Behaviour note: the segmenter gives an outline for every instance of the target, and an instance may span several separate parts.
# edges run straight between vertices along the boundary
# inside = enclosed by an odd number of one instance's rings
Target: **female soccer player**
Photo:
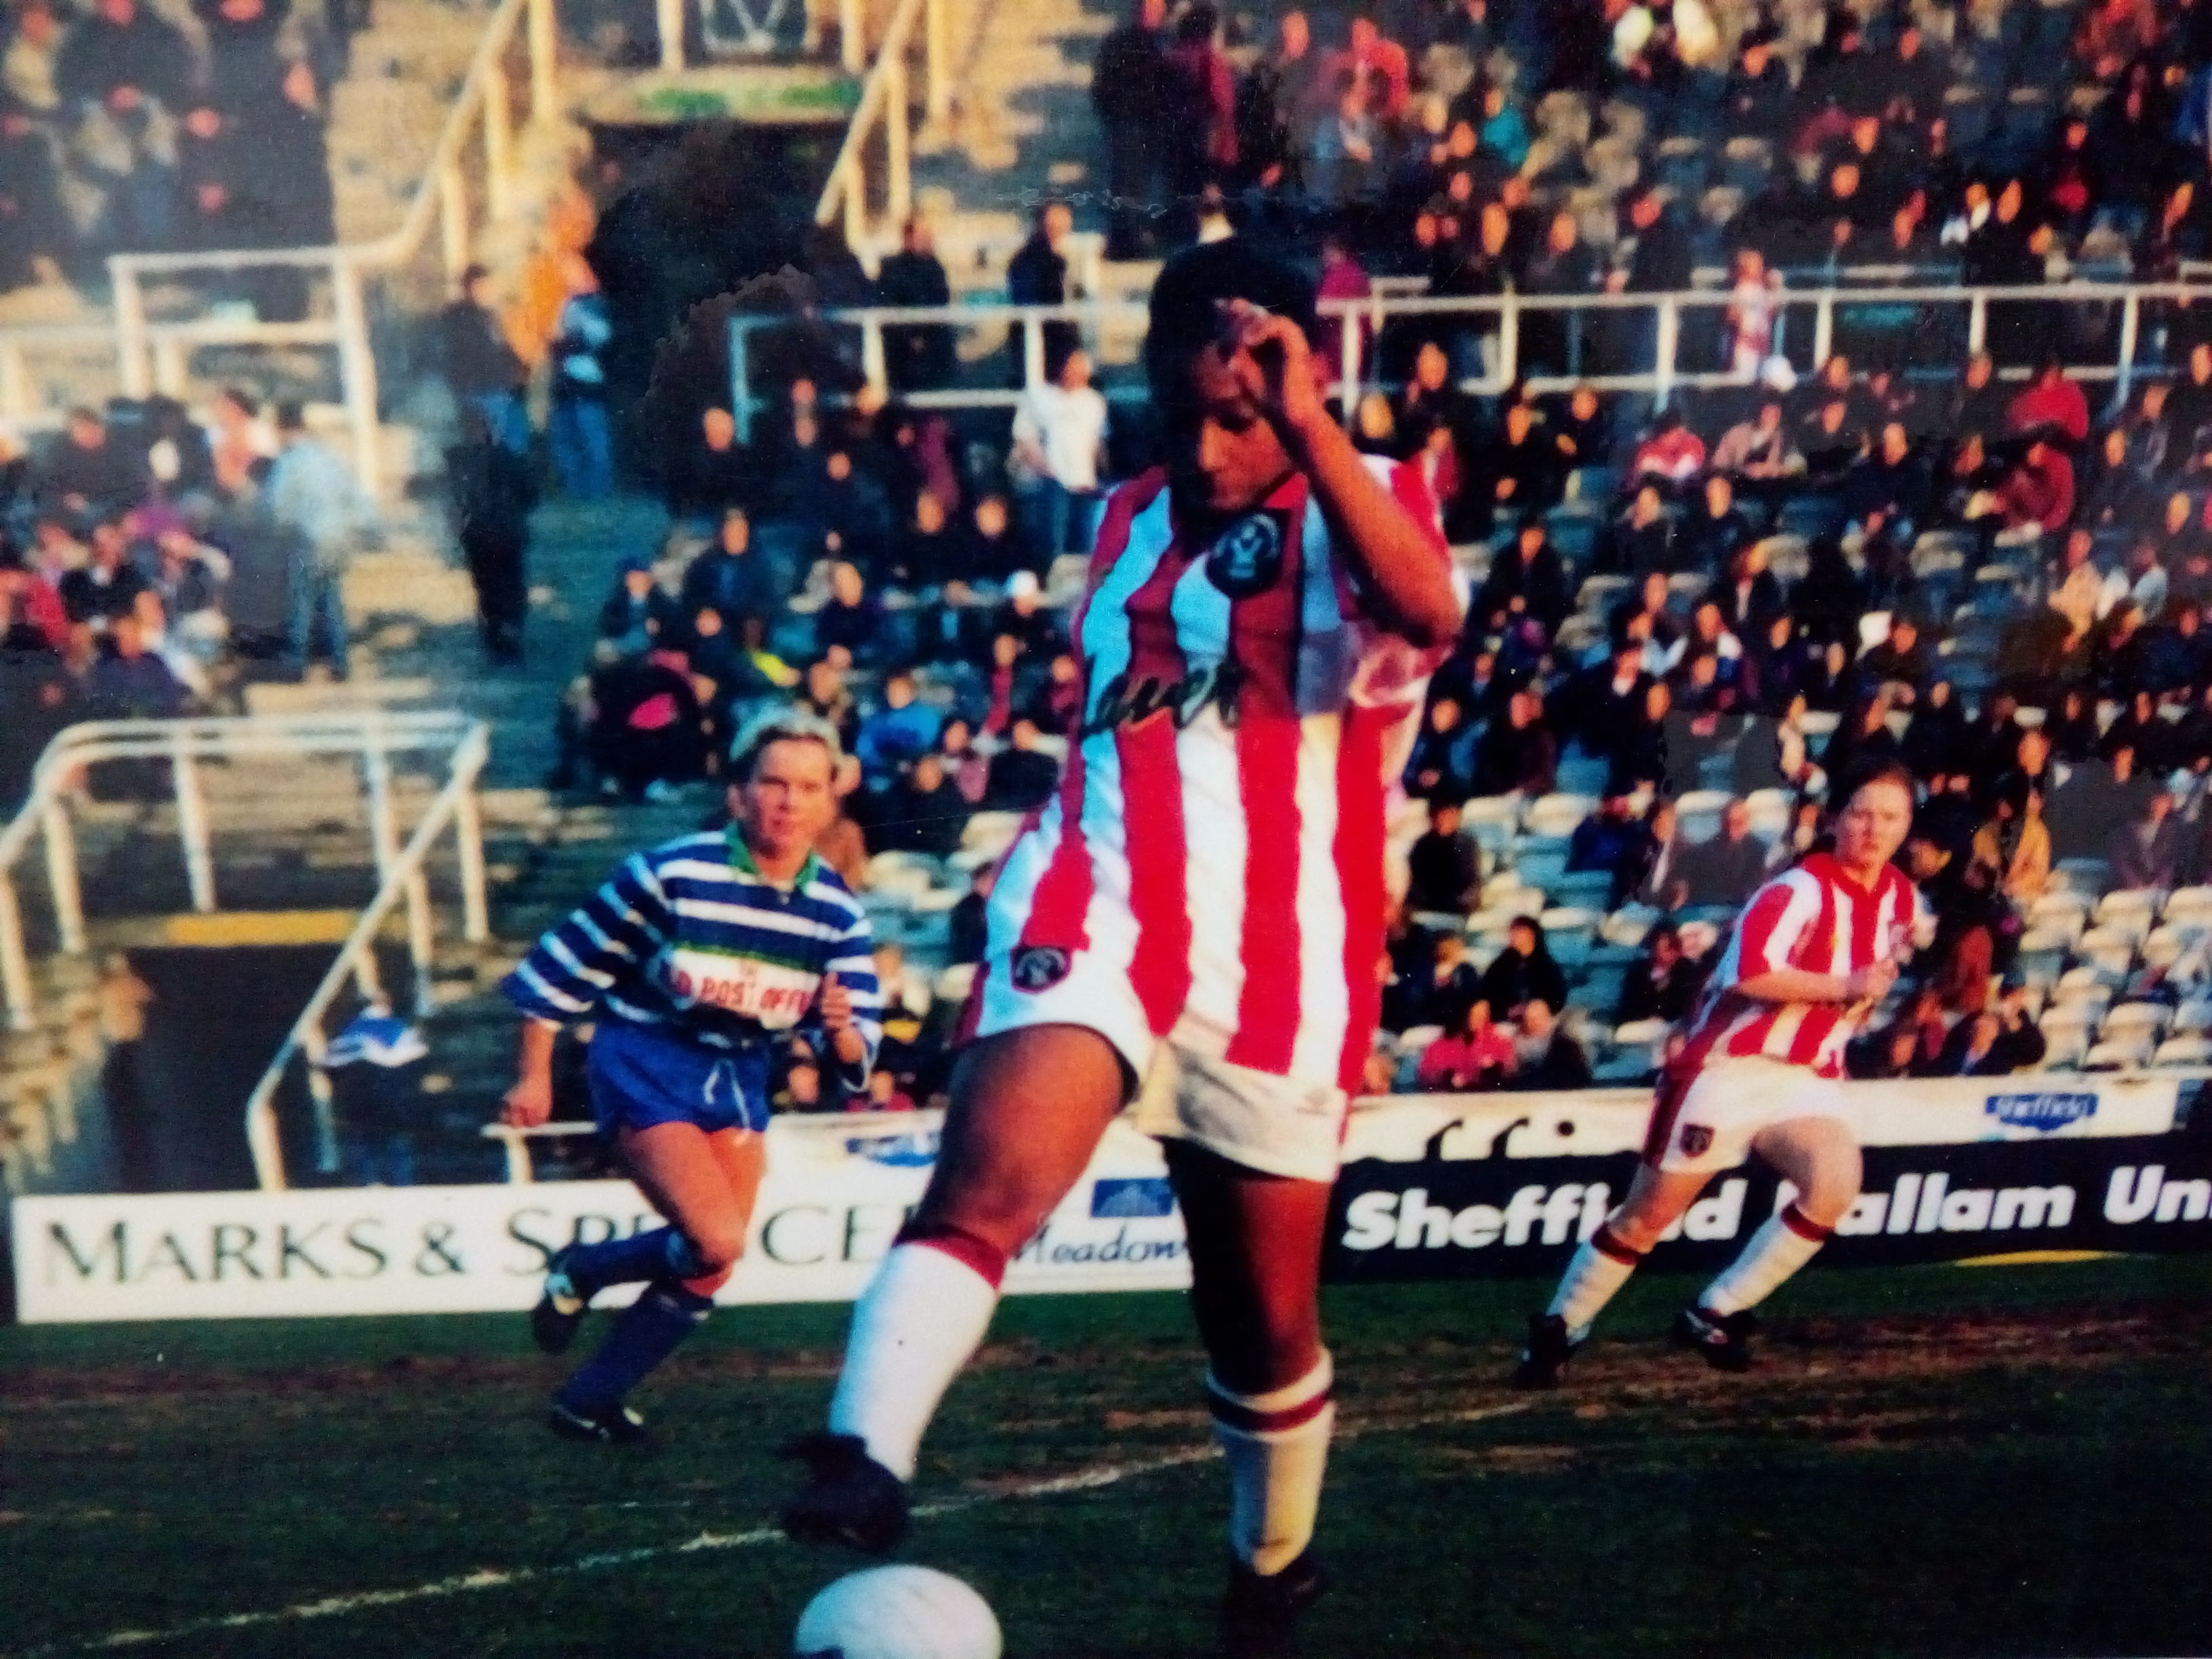
[[[812,1478],[784,1512],[793,1536],[885,1549],[902,1534],[920,1440],[945,1389],[983,1338],[1006,1266],[1083,1172],[1107,1124],[1134,1097],[1142,1125],[1164,1138],[1192,1250],[1194,1310],[1212,1365],[1205,1389],[1232,1480],[1232,1627],[1283,1626],[1320,1589],[1307,1553],[1332,1419],[1331,1373],[1316,1309],[1318,1261],[1347,1093],[1370,1050],[1382,939],[1385,777],[1395,775],[1435,648],[1455,636],[1462,610],[1432,505],[1416,468],[1364,459],[1327,414],[1310,341],[1316,320],[1310,289],[1233,239],[1179,256],[1152,295],[1146,368],[1169,430],[1171,465],[1118,489],[1108,507],[1073,635],[1083,672],[1083,708],[1060,791],[1009,852],[990,903],[988,945],[936,1170],[925,1198],[857,1308],[828,1431],[796,1446]]]
[[[616,1322],[599,1352],[565,1382],[551,1405],[550,1426],[572,1439],[628,1442],[643,1436],[642,1419],[624,1403],[628,1392],[703,1322],[742,1251],[763,1166],[771,1051],[796,1029],[817,1036],[854,1087],[864,1085],[881,1030],[869,921],[848,887],[811,849],[836,811],[833,778],[841,751],[836,729],[812,715],[784,709],[759,717],[738,738],[732,751],[727,830],[685,836],[630,859],[574,914],[545,934],[501,988],[524,1014],[518,1079],[506,1098],[505,1121],[525,1127],[546,1122],[552,1107],[551,1059],[556,1028],[587,1018],[599,1022],[588,1059],[594,1116],[633,1181],[670,1225],[596,1245],[570,1244],[553,1255],[532,1330],[542,1349],[565,1352],[597,1291],[643,1280],[647,1287]]]
[[[1832,853],[1816,852],[1755,891],[1692,1014],[1685,1048],[1661,1076],[1643,1159],[1627,1199],[1576,1253],[1547,1311],[1532,1316],[1530,1340],[1512,1378],[1522,1389],[1556,1388],[1597,1315],[1715,1175],[1757,1153],[1796,1188],[1796,1197],[1757,1231],[1742,1253],[1680,1317],[1674,1335],[1720,1370],[1741,1371],[1751,1364],[1752,1309],[1814,1257],[1859,1194],[1862,1162],[1838,1086],[1844,1047],[1894,981],[1902,954],[1927,928],[1918,890],[1891,862],[1910,829],[1916,795],[1910,770],[1893,762],[1876,766],[1840,790]]]

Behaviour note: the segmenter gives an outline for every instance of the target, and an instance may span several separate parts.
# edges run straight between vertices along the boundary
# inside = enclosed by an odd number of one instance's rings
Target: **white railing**
[[[393,757],[410,753],[451,754],[452,781],[468,781],[449,812],[456,825],[465,931],[471,941],[483,938],[488,925],[480,817],[472,787],[488,747],[488,728],[459,714],[402,714],[374,708],[353,713],[295,716],[97,721],[72,726],[56,736],[40,757],[27,799],[0,835],[0,997],[9,1028],[23,1032],[36,1028],[36,1009],[15,869],[35,837],[42,839],[53,934],[64,954],[82,954],[88,946],[70,802],[87,768],[127,759],[158,763],[168,769],[179,847],[193,911],[208,915],[218,909],[212,823],[199,774],[203,761],[342,755],[359,757],[373,861],[381,889],[397,884],[407,904],[409,939],[419,998],[427,994],[432,945],[432,912],[419,859],[410,869],[400,847],[392,767]]]
[[[1734,297],[1725,290],[1694,289],[1663,294],[1440,297],[1407,293],[1394,283],[1362,300],[1324,301],[1321,311],[1343,323],[1341,360],[1333,378],[1347,420],[1364,392],[1376,388],[1369,347],[1390,324],[1408,319],[1461,319],[1468,333],[1484,337],[1487,370],[1460,382],[1470,392],[1495,396],[1522,379],[1540,392],[1587,382],[1600,390],[1649,392],[1663,408],[1679,388],[1743,386],[1747,377],[1725,369],[1686,368],[1682,349],[1685,319],[1703,313],[1717,326]],[[2054,325],[2064,312],[2105,307],[2117,311],[2112,346],[2067,363],[2075,379],[2113,383],[2115,402],[2124,401],[2141,366],[2146,307],[2164,301],[2212,298],[2212,283],[2080,283],[2005,288],[1911,287],[1785,290],[1777,295],[1778,328],[1809,328],[1808,367],[1818,368],[1834,351],[1838,323],[1870,309],[1908,307],[1947,316],[1960,334],[1948,363],[1984,347],[1991,306],[2039,307]],[[1044,377],[1046,325],[1071,322],[1094,337],[1108,325],[1143,328],[1147,309],[1142,301],[1090,300],[1054,306],[981,305],[859,308],[827,313],[828,320],[858,328],[863,374],[873,385],[884,385],[884,329],[934,325],[968,331],[1020,332],[1026,383],[1035,385]],[[1582,330],[1595,317],[1650,321],[1650,336],[1635,349],[1652,367],[1624,373],[1523,373],[1524,319],[1546,313],[1565,313],[1571,330]],[[787,318],[748,315],[732,319],[730,342],[732,410],[743,431],[771,402],[752,385],[750,335],[791,325]],[[906,402],[921,408],[1006,408],[1020,400],[1018,389],[979,386],[902,393]],[[1142,388],[1107,386],[1107,394],[1141,401]],[[2038,331],[2053,348],[2066,344],[2062,329]],[[1596,348],[1584,339],[1585,359]]]
[[[402,223],[389,234],[368,243],[283,249],[125,254],[109,258],[113,314],[108,322],[0,329],[0,415],[24,424],[40,423],[27,357],[40,349],[103,344],[112,350],[123,396],[185,395],[190,352],[217,344],[334,347],[357,476],[373,491],[380,484],[377,376],[364,284],[374,275],[396,272],[417,257],[436,228],[446,276],[456,276],[471,261],[474,223],[502,219],[514,210],[518,198],[514,83],[507,59],[520,33],[526,41],[529,118],[549,123],[558,112],[558,52],[553,0],[501,0],[489,23]],[[152,279],[179,280],[276,267],[328,275],[331,314],[291,323],[209,315],[173,319],[149,315],[146,296]],[[472,143],[480,151],[481,203],[471,200],[468,158]]]
[[[842,210],[846,243],[858,253],[875,239],[868,223],[869,198],[868,154],[872,139],[881,131],[884,152],[882,185],[886,220],[893,230],[910,215],[913,204],[911,167],[913,131],[908,58],[918,27],[924,57],[926,117],[932,124],[943,122],[951,108],[948,0],[901,0],[884,33],[844,139],[817,207],[816,223],[825,227],[836,222]],[[853,52],[847,51],[847,67],[858,70]],[[857,27],[848,27],[848,41],[858,39]]]
[[[462,849],[465,939],[480,944],[489,933],[475,787],[489,754],[489,728],[471,720],[453,754],[451,775],[408,841],[386,863],[379,847],[381,879],[378,893],[361,914],[330,967],[254,1088],[245,1108],[245,1130],[259,1188],[266,1191],[283,1190],[288,1186],[275,1098],[295,1057],[305,1056],[318,1121],[320,1168],[327,1174],[337,1168],[337,1151],[328,1080],[320,1063],[327,1044],[322,1022],[347,983],[373,971],[372,949],[386,919],[403,901],[409,908],[418,1012],[429,1008],[430,945],[424,865],[450,824]]]

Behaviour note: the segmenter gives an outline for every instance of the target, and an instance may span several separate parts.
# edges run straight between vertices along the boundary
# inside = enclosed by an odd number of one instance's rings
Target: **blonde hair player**
[[[1558,1387],[1599,1313],[1716,1175],[1756,1154],[1796,1188],[1796,1196],[1756,1231],[1743,1251],[1679,1317],[1673,1337],[1723,1371],[1749,1368],[1754,1308],[1815,1255],[1859,1194],[1863,1164],[1838,1084],[1844,1047],[1893,986],[1905,953],[1931,927],[1918,890],[1891,862],[1911,828],[1915,799],[1911,774],[1894,763],[1869,770],[1839,793],[1832,851],[1818,851],[1758,889],[1741,914],[1722,960],[1692,1013],[1684,1048],[1661,1074],[1642,1160],[1627,1199],[1576,1252],[1547,1310],[1531,1316],[1529,1340],[1511,1379],[1523,1389]]]

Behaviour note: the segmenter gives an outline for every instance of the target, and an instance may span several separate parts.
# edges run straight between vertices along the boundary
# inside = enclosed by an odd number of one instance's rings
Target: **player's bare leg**
[[[1711,1283],[1682,1317],[1676,1334],[1721,1370],[1741,1370],[1750,1364],[1751,1310],[1816,1255],[1858,1196],[1863,1177],[1862,1154],[1847,1125],[1836,1118],[1814,1116],[1787,1120],[1767,1127],[1753,1139],[1753,1150],[1797,1188],[1797,1195],[1759,1228],[1736,1260]]]
[[[1511,1377],[1516,1387],[1546,1389],[1558,1385],[1600,1312],[1626,1283],[1650,1250],[1687,1211],[1712,1177],[1706,1171],[1663,1172],[1640,1164],[1627,1198],[1575,1253],[1547,1310],[1532,1317],[1530,1340]]]
[[[985,1336],[1007,1265],[1079,1178],[1129,1090],[1127,1070],[1116,1048],[1097,1033],[1073,1026],[1035,1026],[984,1039],[965,1051],[957,1068],[937,1165],[927,1193],[856,1307],[826,1435],[810,1437],[792,1449],[811,1466],[811,1484],[784,1509],[785,1528],[801,1541],[847,1541],[873,1551],[890,1547],[905,1529],[903,1485],[912,1479],[921,1437],[946,1389]]]
[[[1192,1306],[1210,1362],[1206,1395],[1231,1485],[1231,1541],[1237,1564],[1223,1611],[1224,1635],[1233,1652],[1255,1655],[1277,1650],[1295,1620],[1323,1588],[1320,1568],[1309,1555],[1334,1419],[1331,1361],[1321,1339],[1317,1292],[1330,1190],[1325,1184],[1262,1175],[1188,1143],[1170,1141],[1166,1155],[1187,1230],[1193,1269]]]
[[[708,1132],[694,1124],[673,1122],[622,1130],[617,1145],[625,1171],[671,1227],[589,1249],[563,1251],[556,1269],[575,1293],[574,1319],[594,1291],[621,1281],[617,1273],[648,1281],[635,1302],[618,1316],[598,1352],[566,1381],[555,1398],[551,1420],[556,1432],[591,1441],[639,1438],[643,1421],[623,1404],[630,1390],[704,1322],[744,1249],[766,1156],[761,1135],[735,1128]]]

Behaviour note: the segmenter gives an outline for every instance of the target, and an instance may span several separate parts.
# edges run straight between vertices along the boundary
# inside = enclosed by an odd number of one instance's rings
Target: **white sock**
[[[1206,1384],[1216,1435],[1229,1465],[1231,1491],[1231,1543],[1237,1559],[1262,1577],[1279,1572],[1304,1552],[1313,1534],[1334,1419],[1332,1361],[1325,1351],[1311,1370],[1293,1383],[1257,1396],[1236,1394],[1209,1374]]]
[[[1640,1264],[1643,1257],[1620,1243],[1607,1226],[1603,1226],[1579,1247],[1566,1269],[1547,1312],[1563,1318],[1571,1341],[1584,1340],[1595,1318]]]
[[[1713,1314],[1726,1316],[1759,1304],[1818,1254],[1832,1230],[1823,1228],[1806,1218],[1794,1202],[1772,1217],[1756,1231],[1741,1255],[1713,1281],[1699,1298],[1698,1306]]]
[[[860,1437],[872,1458],[906,1482],[913,1478],[921,1437],[951,1382],[982,1341],[999,1296],[999,1289],[972,1267],[927,1243],[895,1246],[855,1307],[846,1355],[828,1419],[831,1431]]]

